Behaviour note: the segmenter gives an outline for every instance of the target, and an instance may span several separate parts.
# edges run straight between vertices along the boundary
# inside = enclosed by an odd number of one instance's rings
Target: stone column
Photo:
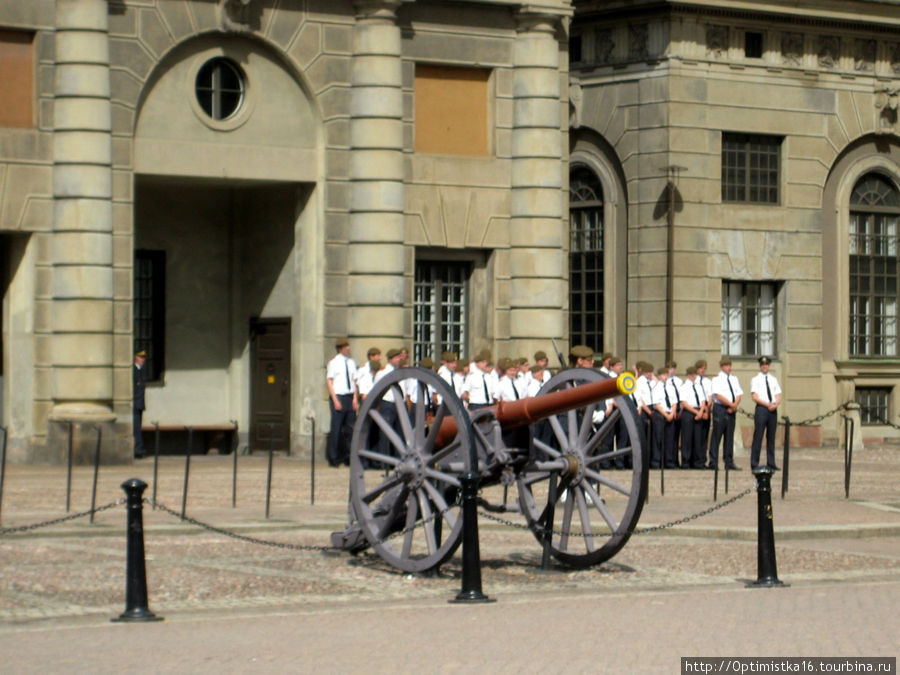
[[[565,229],[563,183],[565,136],[561,127],[560,47],[557,37],[560,16],[523,11],[518,14],[518,32],[514,48],[513,119],[511,173],[510,244],[510,335],[514,354],[529,353],[538,348],[548,351],[550,338],[563,338],[565,333],[565,313],[559,309],[567,306],[564,257]]]
[[[52,277],[50,353],[53,405],[50,415],[47,452],[49,460],[64,459],[69,423],[75,424],[76,461],[92,457],[97,425],[103,427],[105,461],[110,459],[116,445],[113,408],[113,292],[111,126],[107,0],[56,0],[54,142],[53,188],[54,192],[54,223],[51,249]]]
[[[374,335],[401,338],[404,334],[405,270],[403,213],[405,202],[402,119],[403,113],[402,84],[401,37],[396,15],[401,0],[362,0],[356,3],[356,23],[353,36],[352,91],[351,97],[350,228],[348,239],[348,332],[350,337]]]

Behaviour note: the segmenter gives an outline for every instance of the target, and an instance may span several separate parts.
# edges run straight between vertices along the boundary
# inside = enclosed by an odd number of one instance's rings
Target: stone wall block
[[[358,86],[379,86],[402,87],[402,69],[398,67],[398,58],[394,55],[354,55],[351,71],[351,83]]]
[[[62,266],[54,268],[52,283],[52,297],[63,299],[68,298],[82,298],[111,299],[113,295],[113,269],[107,266],[87,267],[89,266]]]
[[[550,98],[525,98],[515,100],[513,106],[513,124],[517,127],[542,127],[560,129],[560,106],[558,100]]]
[[[112,330],[113,324],[113,303],[106,300],[90,299],[73,299],[69,300],[56,300],[52,302],[52,330],[57,333],[62,333],[76,331],[86,333],[106,333]]]
[[[108,167],[78,164],[64,165],[66,164],[55,165],[53,178],[54,194],[57,198],[66,197],[78,198],[82,197],[93,198],[110,198],[112,194],[112,177]]]
[[[401,34],[394,22],[359,22],[353,33],[353,51],[355,55],[398,55],[402,53],[401,40]]]
[[[405,267],[403,253],[403,246],[399,244],[367,243],[357,243],[348,249],[348,266],[353,273],[374,274],[387,274],[402,275]]]
[[[563,336],[565,329],[563,322],[563,313],[559,312],[547,311],[547,308],[518,308],[510,313],[509,322],[509,334],[512,338],[541,339],[547,340],[548,336]]]
[[[378,326],[380,335],[385,337],[379,339],[383,352],[387,352],[387,345],[393,340],[400,344],[405,331],[405,314],[402,307],[397,305],[385,306],[358,306],[352,307],[346,322],[346,328],[343,332],[350,336],[370,334],[374,326]],[[341,332],[336,330],[335,334]]]
[[[402,119],[402,90],[398,87],[393,88],[381,86],[367,87],[354,88],[351,100],[351,108],[350,112],[353,117],[368,117]]]
[[[82,96],[102,98],[108,98],[110,94],[110,75],[108,67],[104,64],[81,64],[61,63],[54,68],[54,91],[56,96]]]
[[[52,254],[54,262],[58,264],[108,265],[112,263],[112,236],[108,233],[80,232],[57,232],[52,237]]]
[[[164,54],[173,43],[172,37],[165,25],[163,24],[159,15],[156,9],[148,9],[140,12],[139,19],[139,36],[144,45],[148,46],[157,56]]]
[[[108,6],[106,0],[56,0],[56,12],[55,19],[57,30],[64,29],[85,29],[99,31],[105,31],[108,23]]]
[[[562,279],[536,278],[514,278],[509,285],[509,305],[514,308],[539,306],[558,309],[563,306],[566,300],[567,286]],[[541,257],[542,253],[539,251],[534,254]]]
[[[374,276],[353,274],[349,278],[349,296],[354,303],[365,305],[402,305],[405,299],[405,286],[403,278],[397,275]]]
[[[389,242],[402,243],[404,239],[403,217],[399,213],[385,212],[358,212],[350,214],[350,221],[348,237],[351,242]]]
[[[100,366],[112,364],[112,336],[108,333],[92,333],[80,332],[78,333],[56,333],[52,339],[53,363],[57,366]]]
[[[511,232],[516,233],[515,217],[519,215],[529,217],[536,216],[550,218],[562,216],[563,195],[560,190],[531,188],[525,189],[513,189],[510,204],[510,211],[512,218],[510,226]]]
[[[64,163],[83,162],[89,164],[110,165],[112,160],[111,153],[111,141],[110,136],[107,132],[59,131],[54,134],[54,161]]]
[[[549,35],[538,33],[519,35],[514,44],[513,56],[516,67],[540,67],[557,66],[559,59],[559,43]]]
[[[54,219],[57,229],[66,230],[108,231],[110,227],[112,214],[112,206],[108,199],[68,199],[64,200],[55,200],[53,205],[54,213]]]
[[[351,177],[356,178],[390,180],[403,181],[405,174],[403,156],[401,152],[393,150],[364,150],[356,149],[351,153],[350,168]]]
[[[525,128],[514,130],[512,137],[512,151],[514,158],[527,157],[543,157],[560,159],[564,137],[558,129],[547,129]]]
[[[563,166],[559,158],[539,159],[519,159],[512,163],[512,185],[520,187],[562,188]]]
[[[509,249],[509,269],[514,285],[517,277],[536,277],[558,279],[563,276],[563,256],[560,250],[527,248],[518,248],[514,247]]]
[[[56,33],[56,57],[58,64],[71,63],[86,63],[104,65],[109,63],[109,52],[104,33],[84,31],[64,31]]]
[[[54,122],[56,129],[61,130],[71,129],[78,130],[109,131],[111,127],[111,117],[109,101],[104,99],[76,98],[59,98],[55,100],[54,113]]]
[[[558,101],[560,90],[557,70],[553,68],[516,68],[513,89],[513,95],[517,98],[550,98]]]
[[[402,213],[405,204],[404,199],[404,187],[402,182],[392,181],[356,181],[351,184],[350,211],[383,211]]]
[[[528,242],[536,248],[556,248],[561,249],[568,244],[568,233],[560,216],[545,218],[530,218],[518,217],[512,222],[516,232],[511,233],[511,238],[517,242]]]
[[[57,367],[53,369],[53,397],[55,401],[107,401],[113,399],[112,369],[107,364],[99,367]]]
[[[350,126],[350,143],[353,148],[381,148],[397,150],[403,148],[403,128],[399,119],[372,118],[359,118],[353,120]]]

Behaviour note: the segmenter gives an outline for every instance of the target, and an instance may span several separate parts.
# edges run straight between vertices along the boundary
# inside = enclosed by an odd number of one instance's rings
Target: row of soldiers
[[[631,396],[645,427],[645,436],[650,441],[650,468],[716,468],[720,443],[724,440],[723,458],[726,468],[738,470],[733,457],[735,415],[743,393],[737,377],[731,374],[731,360],[727,356],[720,361],[720,373],[713,378],[706,377],[707,362],[700,360],[686,370],[684,380],[676,374],[677,364],[671,361],[655,372],[651,364],[641,361],[631,370],[637,377],[637,389]],[[437,373],[454,391],[470,410],[536,395],[551,376],[546,352],[536,351],[532,366],[525,357],[492,360],[490,350],[482,350],[469,361],[448,350],[442,353]],[[329,463],[335,466],[349,461],[349,436],[359,405],[382,377],[410,363],[408,351],[403,347],[387,350],[387,363],[382,364],[380,348],[370,347],[366,364],[358,368],[350,355],[349,341],[343,337],[336,342],[337,355],[329,362],[326,373],[332,416],[327,455]],[[768,357],[759,357],[760,373],[751,383],[751,396],[756,404],[754,437],[751,458],[752,469],[757,467],[764,432],[767,437],[767,464],[774,469],[774,435],[781,390],[776,379],[768,373],[770,364]],[[605,376],[616,377],[626,370],[624,361],[606,352],[595,362],[593,349],[579,344],[569,351],[570,367],[598,368]],[[380,411],[389,424],[397,426],[397,407],[393,403],[394,392],[386,392]],[[612,452],[614,441],[620,448],[629,442],[620,423],[617,429],[604,440],[600,451]],[[599,424],[614,410],[615,400],[595,413],[594,422]],[[416,387],[402,390],[408,404],[415,402],[419,394]],[[616,456],[614,467],[630,468],[629,457]],[[387,438],[382,434],[377,444],[379,451],[390,454]],[[428,390],[429,406],[440,404],[440,394]],[[433,370],[435,365],[429,357],[418,364]],[[712,428],[712,443],[708,442]]]

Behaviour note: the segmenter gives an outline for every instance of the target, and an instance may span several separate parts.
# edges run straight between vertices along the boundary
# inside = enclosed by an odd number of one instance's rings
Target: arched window
[[[849,354],[854,357],[898,357],[897,311],[898,307],[898,230],[900,226],[900,191],[882,174],[870,173],[863,176],[855,185],[850,201],[849,236],[849,295],[850,305]]]
[[[596,350],[602,350],[604,343],[603,339],[604,275],[603,244],[604,238],[603,193],[599,178],[586,166],[575,166],[570,173],[569,219],[570,225],[569,267],[570,273],[570,316],[569,327],[571,344],[585,344]]]

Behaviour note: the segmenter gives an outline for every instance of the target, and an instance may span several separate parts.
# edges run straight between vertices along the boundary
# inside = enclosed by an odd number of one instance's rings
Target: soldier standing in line
[[[702,386],[698,381],[697,370],[696,366],[689,366],[686,371],[686,380],[682,386],[680,396],[682,408],[681,427],[682,436],[681,447],[681,467],[687,469],[705,469],[705,454],[701,454],[701,444],[702,424],[706,407]]]
[[[775,436],[777,425],[777,409],[781,402],[782,396],[782,391],[776,378],[769,373],[771,361],[768,357],[763,356],[758,359],[761,371],[751,380],[751,396],[756,405],[754,416],[754,431],[751,449],[751,468],[755,470],[758,466],[762,443],[763,433],[766,437],[767,466],[775,471],[779,468],[775,463]]]
[[[717,465],[719,443],[724,437],[723,458],[724,466],[729,470],[741,470],[733,461],[733,446],[736,421],[736,412],[743,393],[737,377],[731,374],[732,362],[729,357],[723,357],[720,361],[720,371],[713,380],[713,435],[709,450],[709,468],[715,469]]]
[[[389,426],[399,433],[401,428],[395,398],[396,393],[393,386],[384,395],[379,406],[379,411]],[[377,372],[375,379],[376,384],[387,375],[402,366],[404,355],[404,350],[394,348],[387,351],[387,365]],[[389,456],[397,456],[398,452],[390,443],[388,436],[381,431],[378,443],[378,453]]]
[[[494,393],[489,370],[489,361],[491,356],[489,350],[482,350],[473,358],[473,362],[470,367],[470,371],[464,382],[462,398],[468,403],[469,410],[477,410],[491,405],[494,400]]]
[[[677,363],[670,359],[665,365],[668,376],[666,382],[670,396],[674,402],[674,430],[675,438],[674,442],[675,450],[675,463],[678,467],[679,448],[681,440],[681,406],[680,391],[684,381],[676,375],[677,367]]]
[[[326,376],[331,414],[331,422],[327,450],[327,459],[330,466],[335,467],[343,463],[349,464],[349,443],[346,439],[345,427],[352,429],[359,404],[355,379],[357,370],[355,362],[350,356],[350,342],[345,338],[339,338],[335,344],[337,354],[327,363]]]
[[[570,367],[574,367],[593,368],[593,350],[589,347],[585,345],[575,345],[570,349],[569,358],[569,363]]]
[[[133,436],[134,442],[133,449],[135,458],[139,459],[145,457],[142,429],[142,416],[146,407],[145,402],[146,374],[144,368],[147,358],[147,353],[144,349],[135,353],[133,372]]]
[[[675,418],[678,404],[669,385],[669,368],[661,367],[657,372],[657,376],[661,385],[662,395],[656,397],[654,416],[654,435],[661,439],[662,453],[661,460],[664,468],[678,468],[678,457],[676,435],[676,425]]]
[[[705,468],[707,465],[708,445],[709,441],[711,422],[711,410],[713,402],[712,383],[710,378],[706,376],[707,368],[707,361],[700,359],[695,364],[699,384],[702,389],[702,394],[705,405],[700,423],[700,436],[699,455]]]

